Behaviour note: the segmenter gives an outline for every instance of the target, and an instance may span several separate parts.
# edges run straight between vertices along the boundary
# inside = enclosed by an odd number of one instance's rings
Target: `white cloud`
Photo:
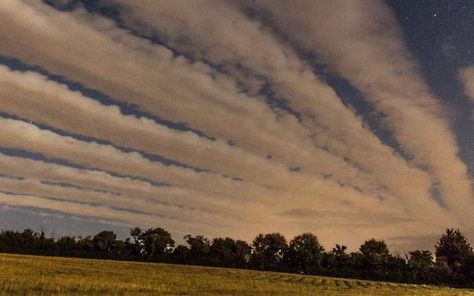
[[[363,93],[366,99],[373,103],[376,110],[386,115],[386,123],[405,152],[414,157],[414,164],[427,167],[428,171],[439,184],[444,202],[466,222],[470,220],[470,214],[473,208],[473,196],[466,166],[458,156],[459,150],[455,137],[441,103],[429,90],[419,70],[416,62],[407,50],[395,18],[389,8],[382,1],[333,1],[329,3],[322,1],[300,1],[295,5],[282,1],[269,3],[264,1],[251,1],[249,5],[257,5],[271,13],[276,27],[284,33],[290,41],[306,50],[311,50],[336,73],[347,79]]]
[[[459,70],[459,78],[462,84],[463,84],[464,90],[466,94],[471,102],[471,104],[474,104],[474,66],[470,66]],[[474,121],[474,108],[472,108],[472,112],[471,117]]]
[[[102,92],[117,101],[133,104],[142,111],[175,122],[182,122],[217,139],[213,141],[192,133],[169,128],[148,118],[122,114],[117,105],[105,105],[34,72],[17,72],[0,65],[0,111],[64,131],[103,140],[133,150],[126,153],[110,145],[79,141],[19,120],[0,118],[0,146],[39,153],[50,159],[62,159],[87,168],[78,169],[48,162],[0,155],[0,174],[27,177],[24,181],[0,179],[0,184],[21,196],[0,195],[0,203],[16,206],[30,205],[77,215],[101,216],[114,219],[120,214],[112,205],[153,212],[151,216],[127,213],[127,223],[162,223],[161,212],[181,217],[162,221],[175,232],[181,232],[191,224],[193,232],[211,235],[229,235],[249,239],[257,232],[280,231],[290,235],[303,231],[314,231],[329,243],[345,242],[354,247],[368,236],[399,237],[407,232],[435,234],[448,225],[457,225],[458,208],[469,209],[471,198],[464,164],[458,159],[456,143],[442,112],[442,107],[430,93],[402,42],[392,18],[383,5],[374,5],[373,15],[367,16],[358,2],[340,3],[341,9],[311,1],[285,8],[285,2],[273,2],[269,8],[281,26],[277,29],[289,35],[284,39],[265,23],[250,19],[239,9],[248,2],[203,1],[199,2],[169,1],[133,1],[107,0],[122,5],[125,25],[147,34],[158,34],[168,45],[191,58],[173,54],[169,49],[133,35],[109,20],[81,11],[59,12],[39,1],[0,1],[0,54],[7,55]],[[352,109],[344,105],[333,89],[313,72],[312,65],[301,59],[294,45],[312,50],[333,70],[353,83],[378,110],[388,115],[387,125],[406,152],[416,157],[410,162],[379,140]],[[268,83],[275,96],[286,101],[289,108],[298,113],[300,120],[289,111],[272,109],[258,92],[263,83]],[[201,172],[149,160],[135,151],[156,154],[211,171]],[[452,211],[441,208],[431,197],[430,189],[434,182],[440,182],[444,199]],[[169,187],[159,187],[133,177],[169,183]],[[383,23],[388,30],[374,34],[369,28]],[[69,183],[81,188],[68,188],[39,182]],[[293,216],[283,213],[302,213],[301,208],[314,215]],[[95,202],[102,206],[79,205],[78,201]],[[62,199],[62,202],[39,197],[41,195]],[[218,65],[219,69],[206,65],[203,61]],[[256,2],[265,9],[268,2]],[[227,179],[223,174],[244,180]],[[306,3],[308,10],[297,7]]]

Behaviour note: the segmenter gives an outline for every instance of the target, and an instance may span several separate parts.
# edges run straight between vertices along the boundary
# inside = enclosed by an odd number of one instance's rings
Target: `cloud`
[[[0,203],[4,205],[13,206],[34,207],[58,211],[65,213],[93,217],[99,217],[107,219],[115,220],[119,222],[129,221],[136,221],[146,225],[153,225],[153,218],[145,215],[134,214],[116,210],[110,208],[62,201],[33,196],[12,194],[0,192]],[[167,220],[166,216],[161,218]]]
[[[472,65],[471,67],[467,67],[460,70],[460,79],[464,86],[466,93],[471,101],[474,102],[474,68]]]
[[[286,185],[291,186],[294,191],[304,183],[298,183],[299,176],[291,174],[288,167],[265,158],[256,156],[235,146],[231,146],[221,140],[212,141],[189,132],[177,131],[158,124],[149,119],[123,115],[117,106],[106,106],[95,101],[70,91],[66,87],[45,79],[41,75],[31,73],[11,72],[5,67],[0,67],[0,83],[2,87],[0,92],[4,98],[0,101],[0,108],[4,111],[40,123],[60,128],[69,132],[106,140],[120,146],[166,157],[197,167],[240,178],[254,183],[277,187]]]
[[[249,239],[257,232],[280,231],[290,235],[303,231],[314,231],[329,243],[344,242],[353,247],[369,236],[402,237],[406,232],[435,234],[448,225],[457,225],[459,214],[470,209],[472,195],[464,165],[457,156],[457,147],[442,107],[429,91],[404,45],[392,16],[382,4],[374,4],[373,15],[368,16],[359,2],[340,3],[340,11],[332,3],[302,2],[295,4],[256,2],[252,7],[270,16],[249,18],[247,9],[251,2],[203,1],[136,1],[106,0],[120,9],[121,28],[112,20],[77,9],[62,13],[40,1],[0,1],[0,54],[18,59],[29,67],[30,71],[22,72],[0,65],[0,140],[0,147],[38,153],[36,160],[0,154],[0,174],[24,179],[0,178],[0,185],[12,192],[0,194],[0,203],[16,206],[30,206],[72,214],[116,219],[125,213],[124,223],[147,225],[161,223],[177,234],[186,230],[211,236],[228,235]],[[301,48],[313,51],[330,69],[356,86],[378,111],[387,115],[386,124],[407,154],[414,157],[408,160],[378,138],[354,110],[346,106],[330,86],[314,72],[314,65],[301,58]],[[109,97],[106,102],[88,92],[80,93],[67,88],[73,82]],[[438,182],[448,209],[443,208],[431,197],[431,189]],[[201,133],[179,130],[158,122],[157,117],[186,126]],[[173,161],[171,165],[153,160],[151,156],[165,157]],[[144,37],[159,37],[164,44],[155,44]],[[125,104],[130,107],[129,113],[118,107]],[[373,31],[381,23],[384,31]]]
[[[2,191],[16,194],[37,196],[66,202],[70,202],[101,207],[108,207],[122,211],[126,213],[132,213],[145,216],[155,217],[159,218],[163,216],[169,219],[176,220],[183,224],[189,224],[193,223],[196,226],[206,227],[217,219],[220,221],[216,225],[231,224],[237,220],[241,220],[229,213],[226,215],[220,215],[216,212],[189,207],[183,207],[161,203],[157,203],[150,199],[144,199],[137,196],[127,196],[120,194],[113,194],[78,188],[56,185],[46,184],[34,179],[26,179],[20,180],[13,178],[0,177],[0,184]]]
[[[24,5],[23,9],[28,14],[20,13],[9,25],[17,24],[22,27],[29,27],[30,17],[46,24],[38,33],[34,30],[22,32],[23,38],[10,40],[6,34],[0,52],[18,57],[27,62],[40,65],[45,68],[100,90],[123,101],[136,104],[145,110],[175,121],[182,121],[213,136],[217,136],[226,142],[230,140],[238,146],[262,157],[272,156],[272,160],[278,160],[290,166],[306,166],[308,171],[315,174],[330,174],[334,179],[346,183],[350,180],[358,180],[371,178],[341,159],[322,149],[316,149],[309,139],[311,132],[300,126],[293,116],[280,112],[276,114],[258,98],[245,96],[226,75],[218,75],[201,62],[192,63],[181,56],[174,58],[171,52],[164,47],[154,46],[123,31],[103,19],[90,17],[78,11],[73,17],[57,12],[45,5],[33,3],[29,5],[9,2],[2,7],[9,16],[18,5]],[[70,48],[58,55],[53,48]],[[42,35],[42,41],[33,37]],[[85,44],[98,44],[94,48]],[[58,27],[69,28],[58,31]],[[28,53],[33,47],[35,53]],[[21,44],[25,40],[29,45]],[[301,149],[301,153],[292,153]],[[104,82],[103,77],[110,77]],[[246,161],[244,158],[235,161]]]
[[[272,24],[280,31],[296,46],[313,52],[334,71],[354,84],[374,106],[377,111],[386,115],[386,123],[405,152],[414,157],[414,164],[427,167],[429,172],[440,185],[443,201],[466,221],[470,219],[469,215],[473,207],[473,196],[466,166],[458,156],[459,149],[455,137],[441,103],[429,90],[419,70],[416,62],[407,50],[401,33],[395,18],[390,10],[383,2],[345,1],[335,1],[328,3],[321,1],[299,1],[297,4],[281,1],[270,4],[263,1],[250,1],[251,5],[255,5],[270,13],[273,20]]]
[[[229,168],[234,175],[245,178],[246,182],[269,185],[274,189],[281,188],[286,191],[301,192],[308,197],[310,193],[314,196],[323,195],[328,196],[343,195],[344,190],[339,190],[332,180],[323,181],[292,174],[284,167],[275,165],[268,161],[262,166],[257,158],[236,149],[231,150],[223,144],[215,145],[215,143],[187,132],[180,132],[158,125],[150,120],[121,114],[116,106],[105,106],[91,99],[70,91],[65,87],[57,83],[47,80],[40,74],[15,72],[9,70],[5,67],[0,67],[1,76],[0,81],[1,88],[0,93],[4,96],[0,103],[0,109],[24,118],[72,132],[109,140],[116,144],[130,148],[138,148],[147,152],[156,153],[182,161],[208,168],[212,166],[221,173],[230,173],[224,169]],[[67,152],[59,152],[53,155],[47,148],[42,148],[41,153],[50,153],[51,157],[59,158],[67,156]],[[176,183],[180,186],[194,186],[181,180],[177,181],[172,177],[165,180]],[[23,144],[12,148],[32,149],[35,144]],[[357,180],[357,187],[364,187],[362,180]],[[149,162],[141,160],[136,167]],[[122,168],[118,172],[124,175],[127,171]],[[267,190],[259,196],[272,194]],[[215,158],[218,153],[223,155],[222,159]],[[179,148],[185,145],[189,145],[188,150]],[[89,161],[85,165],[100,164]],[[200,184],[198,189],[208,188]],[[307,202],[311,202],[311,196],[306,198]],[[151,178],[150,175],[139,175],[143,177]],[[65,158],[77,162],[76,158]],[[252,171],[251,175],[245,175],[247,171]],[[200,163],[192,162],[195,157]],[[120,153],[117,160],[112,162],[119,163]],[[258,178],[259,176],[268,177],[267,179]],[[330,188],[324,190],[321,185]],[[32,125],[28,128],[37,130]],[[44,134],[53,135],[42,130]],[[160,170],[166,170],[162,165]],[[155,181],[162,181],[158,177]],[[259,171],[259,166],[264,169]],[[239,154],[231,151],[236,150]]]
[[[220,213],[212,210],[225,210],[223,214],[232,216],[232,212],[237,210],[232,204],[224,203],[219,199],[219,196],[214,196],[210,193],[205,193],[195,190],[170,186],[157,186],[147,182],[127,177],[122,177],[114,176],[102,171],[82,169],[36,160],[25,158],[8,156],[0,153],[0,174],[6,176],[18,178],[36,179],[47,184],[67,185],[89,191],[100,192],[112,195],[122,195],[132,198],[142,199],[184,209],[191,209],[208,210],[211,212]]]
[[[383,145],[372,132],[365,128],[363,122],[350,109],[345,107],[332,89],[317,77],[309,66],[300,60],[297,53],[261,23],[249,19],[236,8],[221,1],[208,1],[192,4],[181,1],[156,1],[151,4],[145,1],[129,2],[117,0],[111,0],[107,3],[119,4],[122,8],[122,15],[126,24],[136,31],[144,32],[151,37],[158,36],[180,51],[199,59],[208,60],[218,65],[239,79],[261,77],[272,86],[272,90],[289,102],[290,107],[301,114],[303,126],[315,132],[313,136],[314,144],[324,148],[341,157],[345,157],[376,178],[378,183],[408,204],[408,209],[413,209],[429,207],[436,210],[436,206],[429,193],[432,180],[424,171],[415,169],[389,147]]]
[[[127,208],[137,211],[147,212],[151,215],[155,215],[156,221],[161,221],[160,213],[167,215],[173,213],[178,217],[192,217],[192,223],[185,219],[175,224],[169,229],[175,233],[182,233],[189,224],[200,225],[226,224],[226,229],[232,225],[236,228],[254,225],[253,217],[259,215],[253,213],[254,209],[258,209],[258,204],[252,205],[244,202],[236,203],[229,203],[219,195],[183,188],[168,186],[156,186],[143,181],[122,177],[113,176],[104,172],[81,169],[18,157],[13,157],[0,154],[0,175],[26,179],[22,182],[1,178],[2,190],[22,194],[34,194],[79,202],[84,202],[114,207]],[[134,224],[128,221],[128,225],[137,225],[138,221]],[[220,232],[225,234],[224,229]]]
[[[168,182],[172,185],[210,193],[203,195],[212,201],[213,197],[231,204],[239,204],[241,213],[256,224],[249,223],[247,226],[259,224],[255,229],[271,229],[280,224],[284,228],[284,220],[276,222],[277,216],[271,215],[288,206],[288,201],[306,206],[317,204],[320,209],[347,207],[368,213],[375,211],[396,212],[398,207],[395,203],[387,201],[384,202],[362,196],[356,192],[330,183],[315,182],[314,187],[301,189],[301,193],[297,195],[284,191],[272,190],[249,183],[231,180],[218,175],[203,172],[198,173],[190,169],[166,166],[147,160],[138,154],[133,152],[128,153],[122,152],[110,146],[91,142],[85,142],[69,137],[61,136],[45,130],[40,129],[29,123],[8,119],[0,119],[0,137],[12,139],[1,145],[5,147],[33,151],[41,154],[51,159],[64,159],[86,167],[97,168],[107,171],[136,177]],[[267,214],[264,222],[260,221],[262,211]],[[333,196],[339,196],[335,200]],[[317,187],[317,193],[314,192]]]
[[[459,70],[459,78],[463,86],[464,90],[464,91],[468,97],[472,105],[473,103],[474,105],[474,66],[470,66]],[[474,108],[472,112],[471,118],[474,119]]]
[[[0,135],[9,141],[2,143],[3,147],[35,152],[51,159],[63,159],[88,168],[99,169],[121,175],[145,179],[156,182],[168,182],[173,185],[186,186],[210,192],[214,191],[224,194],[227,189],[234,189],[227,192],[232,192],[239,188],[238,192],[245,193],[245,189],[260,188],[264,192],[272,192],[265,188],[239,181],[235,181],[217,174],[203,172],[198,173],[191,169],[165,165],[147,159],[136,152],[123,152],[112,146],[78,140],[72,137],[62,136],[47,130],[41,129],[32,124],[18,120],[6,119],[0,119]],[[228,194],[221,197],[232,196],[232,194]],[[211,182],[218,186],[210,186]]]

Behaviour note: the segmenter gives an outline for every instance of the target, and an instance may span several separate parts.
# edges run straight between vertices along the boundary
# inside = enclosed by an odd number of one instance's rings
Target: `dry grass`
[[[474,295],[472,291],[421,286],[374,282],[323,277],[294,275],[278,273],[173,265],[61,258],[0,254],[0,295],[197,295],[201,296],[210,295],[321,295],[333,296],[344,295],[352,296],[359,295],[440,295]]]

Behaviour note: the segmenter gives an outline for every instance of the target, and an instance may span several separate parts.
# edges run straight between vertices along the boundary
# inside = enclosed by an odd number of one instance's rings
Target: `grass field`
[[[0,295],[200,295],[337,295],[474,295],[474,292],[453,289],[351,280],[333,278],[241,270],[172,265],[77,259],[28,256],[0,254]]]

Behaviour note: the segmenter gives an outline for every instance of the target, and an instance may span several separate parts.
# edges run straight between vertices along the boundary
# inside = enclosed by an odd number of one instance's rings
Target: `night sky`
[[[229,236],[250,241],[259,232],[281,232],[288,237],[304,232],[314,232],[327,248],[340,242],[354,249],[367,238],[384,239],[396,253],[416,248],[432,248],[437,237],[448,227],[459,228],[474,240],[474,193],[474,1],[419,1],[307,0],[287,1],[241,0],[237,1],[85,0],[1,0],[0,5],[0,227],[4,229],[30,228],[52,234],[91,234],[109,228],[124,237],[132,226],[167,228],[178,240],[185,234],[203,234],[210,237]]]
[[[474,64],[474,4],[470,1],[421,1],[415,3],[411,1],[390,1],[389,3],[395,14],[403,31],[406,43],[409,49],[417,59],[425,78],[431,89],[447,106],[452,106],[451,123],[456,134],[460,148],[460,155],[467,165],[472,179],[474,171],[474,127],[472,119],[472,98],[470,103],[469,94],[464,92],[462,80],[460,81],[458,71]]]

